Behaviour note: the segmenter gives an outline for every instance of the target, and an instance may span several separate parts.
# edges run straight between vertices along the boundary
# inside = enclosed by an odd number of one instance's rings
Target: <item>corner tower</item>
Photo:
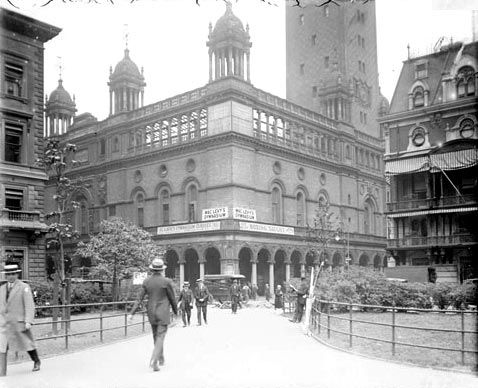
[[[73,96],[73,100],[69,93],[63,88],[63,81],[60,77],[57,88],[51,93],[49,98],[46,96],[45,111],[45,117],[46,119],[44,136],[47,137],[60,135],[66,133],[71,125],[76,112],[76,105]]]
[[[144,81],[143,70],[139,71],[138,66],[130,59],[129,50],[126,46],[124,53],[124,57],[115,67],[114,72],[110,66],[110,75],[108,84],[110,88],[110,115],[133,110],[143,106],[144,102],[144,88],[146,84]]]
[[[209,33],[207,45],[209,48],[209,82],[230,76],[234,76],[250,82],[250,48],[252,45],[249,34],[249,26],[247,25],[245,30],[240,19],[232,13],[232,4],[228,1],[226,4],[226,12],[216,23],[213,30],[211,22],[209,25]]]

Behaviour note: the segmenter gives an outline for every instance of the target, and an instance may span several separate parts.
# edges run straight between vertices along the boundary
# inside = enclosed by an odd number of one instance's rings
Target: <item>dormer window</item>
[[[425,105],[424,102],[424,91],[423,87],[419,86],[417,86],[413,91],[413,107],[415,108],[422,107]]]
[[[456,83],[457,85],[457,92],[458,98],[462,98],[475,95],[475,76],[473,68],[469,66],[465,66],[460,69],[457,75]]]
[[[427,77],[427,63],[421,63],[415,65],[415,78],[418,79],[422,79]]]

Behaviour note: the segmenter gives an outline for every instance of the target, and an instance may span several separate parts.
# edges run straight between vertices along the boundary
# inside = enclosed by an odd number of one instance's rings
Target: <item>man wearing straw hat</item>
[[[159,366],[164,365],[164,353],[163,349],[165,336],[170,322],[170,306],[176,316],[178,312],[172,279],[164,277],[164,271],[166,267],[162,258],[157,258],[152,261],[150,268],[152,272],[152,276],[148,277],[143,283],[141,290],[130,314],[130,320],[132,320],[134,315],[140,304],[146,295],[148,296],[147,309],[148,318],[151,325],[154,342],[154,349],[151,357],[150,366],[155,371],[159,371]]]
[[[8,281],[0,287],[0,352],[2,364],[0,367],[1,374],[6,374],[6,354],[8,349],[18,351],[27,351],[34,363],[33,371],[39,371],[41,364],[35,344],[31,328],[34,319],[35,307],[32,293],[29,285],[19,280],[18,277],[21,271],[17,263],[6,263],[2,272]]]

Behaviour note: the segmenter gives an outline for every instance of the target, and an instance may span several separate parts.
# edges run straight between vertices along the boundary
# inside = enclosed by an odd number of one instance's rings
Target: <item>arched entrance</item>
[[[218,250],[214,247],[210,247],[206,249],[205,254],[206,263],[205,264],[205,274],[221,274],[220,254]]]
[[[300,278],[301,274],[301,260],[302,256],[300,252],[298,251],[293,251],[291,257],[291,278]]]
[[[359,266],[367,267],[369,264],[369,258],[365,253],[361,255],[359,259]]]
[[[197,279],[199,278],[200,274],[198,255],[196,251],[192,248],[186,250],[185,254],[184,277],[184,281],[189,281],[192,288],[195,284]]]
[[[274,260],[275,261],[274,268],[274,282],[276,285],[280,284],[283,288],[286,279],[285,274],[285,266],[286,254],[283,250],[279,250],[275,253]]]
[[[308,251],[305,257],[305,268],[307,276],[309,273],[310,275],[311,269],[311,268],[315,266],[315,253],[311,251]]]
[[[173,250],[168,250],[165,255],[165,259],[167,267],[165,273],[166,277],[173,279],[179,279],[179,267],[178,263],[179,261],[178,254]]]
[[[386,256],[384,256],[382,262],[382,264],[383,268],[387,268],[388,266],[388,261]]]
[[[335,254],[333,256],[332,262],[332,266],[333,268],[337,268],[341,266],[342,264],[342,257],[339,252],[335,252]]]
[[[245,276],[247,281],[251,281],[252,270],[251,263],[252,256],[253,254],[251,249],[246,247],[243,247],[239,252],[239,273]]]
[[[257,278],[258,294],[262,296],[264,295],[265,288],[265,284],[269,284],[269,266],[270,254],[267,249],[264,248],[259,251],[257,259]]]
[[[381,266],[381,263],[382,261],[379,255],[377,255],[379,254],[375,255],[373,263],[374,267],[374,269],[379,270],[380,270]]]

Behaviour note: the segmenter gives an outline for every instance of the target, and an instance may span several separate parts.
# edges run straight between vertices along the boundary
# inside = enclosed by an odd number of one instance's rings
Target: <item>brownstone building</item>
[[[387,200],[387,213],[390,226],[387,247],[396,267],[386,269],[388,276],[401,277],[416,281],[458,282],[478,277],[476,219],[478,207],[478,119],[477,114],[478,92],[478,41],[467,44],[456,42],[442,47],[431,54],[405,60],[391,103],[389,114],[380,119],[384,127],[386,143],[385,167],[391,183],[390,190]]]
[[[78,115],[65,133],[55,132],[60,139],[77,144],[79,165],[70,172],[72,177],[84,177],[91,185],[71,198],[80,202],[80,208],[69,215],[83,236],[96,231],[100,220],[110,216],[119,216],[133,221],[150,231],[156,241],[167,248],[168,276],[191,281],[208,274],[240,272],[263,290],[266,283],[273,285],[299,276],[305,267],[316,265],[318,260],[308,239],[307,225],[312,224],[315,210],[320,201],[329,203],[344,231],[339,242],[333,240],[325,253],[326,262],[334,266],[344,265],[348,242],[352,264],[382,267],[385,250],[385,226],[382,218],[385,196],[385,187],[381,159],[383,150],[381,140],[313,111],[255,88],[251,82],[253,72],[249,65],[251,44],[248,26],[244,27],[228,5],[226,12],[209,31],[209,82],[203,87],[145,106],[141,106],[145,80],[127,49],[124,57],[110,73],[110,117],[98,122],[91,114]]]
[[[43,279],[45,260],[45,233],[47,229],[43,216],[44,200],[44,187],[47,177],[42,167],[37,165],[37,159],[43,152],[43,44],[60,33],[60,29],[18,13],[0,8],[1,51],[0,62],[1,69],[0,100],[0,214],[1,267],[5,260],[15,260],[22,268],[22,277],[28,279]]]

